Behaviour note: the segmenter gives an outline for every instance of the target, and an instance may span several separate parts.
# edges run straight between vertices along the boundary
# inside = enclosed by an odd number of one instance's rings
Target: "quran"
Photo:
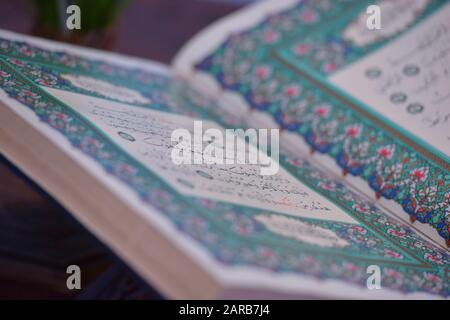
[[[368,1],[263,1],[243,9],[211,25],[187,43],[169,66],[156,62],[59,43],[0,30],[0,152],[64,206],[78,220],[167,298],[372,298],[376,299],[449,298],[450,192],[450,2],[435,0],[402,0],[374,2],[382,9],[382,29],[369,30],[366,25]],[[174,163],[171,153],[176,150],[171,135],[180,127],[193,134],[199,120],[205,129],[279,129],[279,155],[264,155],[278,172],[264,176],[262,164],[227,164],[195,163],[182,163]],[[255,148],[246,139],[243,148]]]

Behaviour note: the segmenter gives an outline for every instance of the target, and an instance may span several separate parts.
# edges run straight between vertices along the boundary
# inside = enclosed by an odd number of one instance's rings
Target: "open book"
[[[65,206],[74,216],[167,297],[182,298],[428,298],[449,297],[450,159],[450,3],[434,0],[378,1],[382,15],[382,29],[368,31],[366,9],[371,1],[316,1],[267,1],[250,6],[212,25],[185,46],[171,67],[152,62],[0,31],[0,151]],[[173,157],[175,146],[172,133],[180,128],[192,133],[200,120],[204,128],[226,129],[279,128],[279,156],[265,155],[277,170],[275,174],[263,175],[264,164],[175,163]],[[244,139],[248,150],[256,147]]]

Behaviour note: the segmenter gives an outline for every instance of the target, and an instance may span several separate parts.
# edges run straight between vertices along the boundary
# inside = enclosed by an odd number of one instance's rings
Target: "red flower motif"
[[[118,164],[118,171],[125,174],[132,174],[136,171],[135,168],[134,168],[129,165],[125,163],[122,163]]]
[[[429,253],[426,253],[424,256],[425,259],[431,262],[433,262],[437,264],[442,264],[443,262],[442,263],[442,258],[439,256],[433,255]]]
[[[92,146],[96,148],[102,147],[101,146],[102,144],[97,140],[88,136],[86,136],[83,140],[83,145],[86,146]]]
[[[42,79],[38,79],[35,81],[39,84],[46,86],[50,85],[49,84],[48,82]]]
[[[404,231],[397,231],[391,228],[389,229],[388,229],[387,233],[394,236],[399,237],[404,237]]]
[[[364,228],[359,226],[353,226],[350,228],[361,234],[366,234],[367,232],[368,231]]]
[[[56,118],[64,121],[66,121],[70,118],[67,115],[59,112],[56,113]]]
[[[294,47],[294,53],[298,55],[302,56],[308,53],[310,48],[309,49],[309,45],[305,44],[299,44]]]
[[[335,186],[335,184],[331,182],[327,182],[327,183],[320,182],[319,185],[322,189],[327,190],[333,190]]]
[[[39,96],[35,93],[31,92],[27,90],[23,90],[24,95],[25,95],[31,98],[35,99],[35,98]]]
[[[389,277],[396,278],[400,276],[400,272],[399,272],[395,270],[389,269],[384,270],[386,271],[386,275]]]
[[[354,206],[353,204],[353,209],[354,209],[362,213],[367,213],[369,211],[366,207],[359,204],[355,204]]]
[[[15,65],[19,66],[23,66],[23,63],[21,61],[14,59],[10,59],[7,61]]]
[[[264,248],[260,248],[260,252],[261,256],[266,257],[264,258],[269,258],[273,256],[274,255],[273,251],[267,248],[263,247]]]
[[[336,70],[337,69],[337,65],[335,63],[329,62],[330,63],[326,63],[323,67],[324,72],[329,73],[330,73]]]
[[[428,281],[435,283],[437,283],[441,281],[441,278],[437,276],[434,274],[426,272],[425,274],[424,272],[424,278]]]
[[[392,258],[399,259],[403,258],[403,257],[400,253],[387,249],[384,250],[384,251],[387,256]]]
[[[301,166],[302,162],[301,160],[297,159],[288,159],[288,162],[294,166],[298,166],[297,167]]]
[[[279,34],[277,32],[270,30],[268,30],[263,33],[263,38],[264,42],[270,44],[276,42],[279,38]]]
[[[413,169],[411,172],[410,176],[413,178],[418,180],[419,181],[424,181],[427,177],[428,172],[428,168],[423,167],[421,168]]]
[[[346,135],[351,137],[356,138],[360,135],[361,131],[361,126],[359,125],[350,125],[345,128]]]
[[[328,116],[329,112],[329,107],[325,105],[321,106],[319,106],[315,108],[314,113],[319,116],[322,117],[324,117]]]
[[[309,23],[313,23],[317,21],[318,19],[318,15],[315,11],[309,10],[305,10],[301,12],[299,17],[302,22]]]
[[[393,149],[389,146],[385,146],[377,149],[377,152],[380,157],[387,159],[391,159],[391,158],[393,154]]]
[[[350,263],[345,263],[345,264],[344,268],[349,271],[354,272],[358,271],[360,269],[357,265]]]
[[[260,66],[255,69],[255,74],[258,78],[262,79],[266,79],[270,74],[271,70],[269,67],[265,66]]]
[[[296,85],[288,85],[290,86],[286,86],[284,90],[285,95],[286,95],[291,98],[294,97],[298,96],[299,92],[300,92],[300,88]]]
[[[22,49],[22,54],[24,54],[26,56],[31,56],[33,53],[31,50],[25,49],[23,51]]]

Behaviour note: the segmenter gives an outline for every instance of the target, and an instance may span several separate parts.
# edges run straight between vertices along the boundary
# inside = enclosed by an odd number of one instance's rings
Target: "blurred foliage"
[[[112,24],[120,13],[130,1],[128,0],[75,0],[71,1],[57,0],[33,0],[35,6],[37,11],[37,15],[38,23],[45,25],[46,28],[50,28],[57,30],[61,28],[65,28],[65,21],[69,15],[65,12],[68,6],[74,4],[79,6],[81,11],[81,30],[77,30],[78,32],[85,33],[95,30],[101,30],[106,28]]]

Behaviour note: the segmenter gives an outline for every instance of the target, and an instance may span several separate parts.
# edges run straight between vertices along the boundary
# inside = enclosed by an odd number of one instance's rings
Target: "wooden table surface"
[[[162,298],[149,285],[145,283],[116,256],[74,219],[57,203],[2,156],[0,156],[0,299],[45,299],[98,298],[102,299],[121,298],[127,299]],[[197,32],[219,18],[239,8],[237,4],[220,1],[188,0],[133,0],[125,10],[117,22],[117,36],[111,50],[113,51],[168,63],[185,42]],[[34,11],[30,1],[20,0],[1,0],[0,5],[0,28],[27,34],[31,34],[34,23]],[[70,264],[79,264],[82,270],[82,291],[71,291],[66,288],[66,267]]]

